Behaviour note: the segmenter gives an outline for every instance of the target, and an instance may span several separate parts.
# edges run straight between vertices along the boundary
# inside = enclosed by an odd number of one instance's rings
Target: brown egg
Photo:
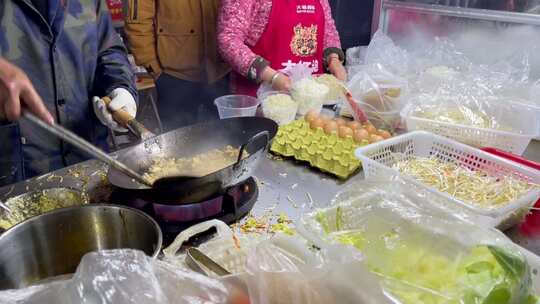
[[[353,135],[353,130],[350,128],[345,126],[341,126],[340,128],[339,126],[339,137],[342,138],[352,137]]]
[[[375,134],[375,135],[377,134],[377,130],[374,126],[370,124],[366,124],[365,126],[364,124],[364,127],[369,134]]]
[[[332,120],[332,119],[329,118],[323,115],[321,115],[320,114],[319,119],[321,119],[323,122],[325,126],[328,122]]]
[[[338,124],[334,121],[328,121],[324,126],[324,130],[326,134],[331,135],[329,134],[334,134],[338,133]]]
[[[335,121],[338,125],[339,126],[346,126],[347,122],[345,119],[341,118],[336,118]]]
[[[313,120],[312,120],[310,124],[311,129],[315,129],[313,130],[320,128],[322,129],[324,126],[324,122],[321,118],[317,118]]]
[[[316,112],[312,110],[307,113],[304,118],[305,120],[306,121],[311,124],[312,121],[318,118],[319,118],[319,116]]]
[[[389,132],[385,130],[378,130],[378,135],[384,138],[385,139],[387,139],[391,137],[391,136],[390,132]]]
[[[354,130],[361,128],[362,124],[357,121],[349,121],[348,123],[347,121],[347,126],[350,128]]]
[[[354,131],[354,137],[353,135],[354,140],[358,143],[360,143],[365,140],[369,140],[369,134],[366,130],[362,129],[359,129]]]
[[[373,143],[378,142],[384,140],[384,138],[378,135],[372,134],[371,133],[369,140],[370,143]]]

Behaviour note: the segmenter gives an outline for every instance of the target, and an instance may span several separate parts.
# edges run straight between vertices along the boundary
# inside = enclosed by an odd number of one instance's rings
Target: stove
[[[136,192],[117,188],[113,190],[110,199],[111,202],[128,206],[141,210],[153,217],[160,226],[162,230],[164,238],[164,245],[167,245],[174,240],[178,233],[195,224],[201,222],[211,219],[218,219],[230,224],[237,221],[249,213],[253,207],[259,195],[259,190],[255,179],[252,177],[244,182],[229,189],[223,194],[218,194],[205,201],[178,205],[174,205],[174,200],[166,197],[145,197]]]

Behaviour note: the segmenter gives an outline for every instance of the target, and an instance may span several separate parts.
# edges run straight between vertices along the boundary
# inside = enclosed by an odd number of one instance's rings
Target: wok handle
[[[139,122],[127,112],[121,109],[113,111],[108,107],[112,100],[107,96],[102,98],[102,99],[109,110],[114,120],[124,127],[129,129],[132,133],[139,137],[141,140],[145,140],[149,138],[154,137],[154,134],[147,129],[144,125]]]
[[[263,137],[264,137],[266,141],[264,150],[267,150],[269,146],[270,140],[270,135],[268,131],[263,131],[258,133],[249,139],[245,144],[241,146],[236,164],[234,166],[238,166],[242,160],[242,157],[244,153],[251,144],[257,140]]]

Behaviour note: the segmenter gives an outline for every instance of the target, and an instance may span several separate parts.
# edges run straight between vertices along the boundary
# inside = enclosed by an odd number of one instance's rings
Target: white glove
[[[106,126],[115,131],[122,132],[127,132],[128,130],[120,126],[113,118],[110,111],[116,111],[120,109],[123,109],[133,117],[135,117],[137,112],[137,105],[134,98],[130,92],[123,88],[116,88],[108,95],[111,99],[111,103],[107,107],[102,99],[98,97],[93,97],[93,105],[95,114],[102,124]]]

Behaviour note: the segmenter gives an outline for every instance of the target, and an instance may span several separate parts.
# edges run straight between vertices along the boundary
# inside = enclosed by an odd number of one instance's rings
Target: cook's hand
[[[50,124],[54,124],[54,119],[45,106],[41,98],[36,91],[26,74],[19,68],[5,60],[0,58],[0,119],[6,119],[10,121],[18,120],[21,115],[23,107],[30,112]]]
[[[134,98],[130,92],[123,88],[117,88],[112,91],[109,95],[111,101],[108,107],[101,98],[97,97],[93,97],[93,103],[94,111],[96,115],[102,124],[106,126],[115,131],[122,132],[127,132],[128,130],[122,127],[114,120],[110,111],[124,110],[128,113],[133,117],[135,117],[137,112],[137,105]]]
[[[343,82],[347,81],[347,74],[345,69],[343,65],[340,60],[336,58],[332,58],[329,64],[328,69],[337,79],[343,81]]]
[[[290,79],[287,75],[282,73],[275,70],[270,67],[266,67],[262,73],[261,79],[265,83],[271,86],[273,90],[280,91],[290,91],[292,84]]]

